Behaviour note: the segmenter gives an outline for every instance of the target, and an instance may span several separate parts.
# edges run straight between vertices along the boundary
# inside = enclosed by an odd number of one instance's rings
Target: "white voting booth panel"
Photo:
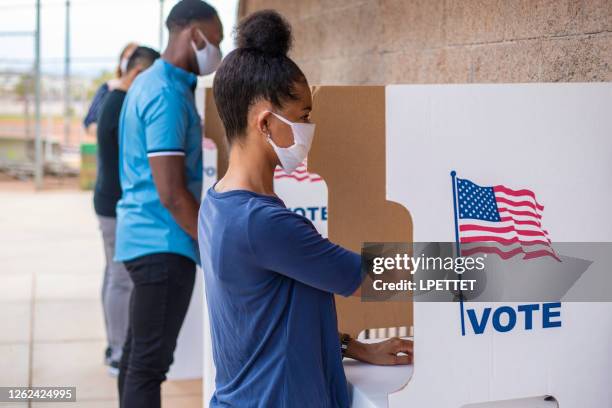
[[[203,322],[202,318],[203,302],[203,277],[199,266],[196,270],[196,277],[193,292],[188,311],[180,331],[174,355],[174,361],[167,375],[168,379],[173,380],[178,380],[197,379],[202,378],[203,332]]]
[[[528,187],[545,207],[542,221],[548,230],[554,246],[554,242],[612,242],[612,185],[609,180],[612,173],[612,84],[516,84],[512,85],[456,85],[388,86],[386,92],[387,158],[387,198],[408,208],[414,221],[414,242],[455,242],[450,170],[482,186],[503,185],[518,189]],[[612,407],[612,304],[561,302],[561,327],[546,329],[534,324],[534,330],[522,330],[521,323],[507,333],[497,333],[489,327],[482,335],[461,331],[461,312],[458,303],[414,303],[415,364],[412,378],[403,389],[389,396],[389,407],[425,407],[448,408],[489,406],[478,404],[487,401],[503,401],[550,395],[555,396],[560,408],[589,408]],[[591,270],[587,269],[576,284],[589,279]],[[479,310],[492,304],[471,304],[465,306]]]
[[[327,237],[327,187],[324,181],[316,174],[308,172],[306,165],[301,165],[296,171],[289,175],[279,168],[275,170],[274,185],[275,191],[289,209],[309,219],[321,235]]]
[[[199,266],[196,270],[196,279],[188,311],[177,340],[177,346],[174,355],[174,361],[168,373],[168,378],[173,380],[196,379],[203,377],[204,339],[205,335],[204,328],[203,312],[205,307],[203,275]],[[209,139],[204,139],[203,146],[204,173],[203,178],[203,193],[216,182],[217,163],[217,150],[215,144]]]

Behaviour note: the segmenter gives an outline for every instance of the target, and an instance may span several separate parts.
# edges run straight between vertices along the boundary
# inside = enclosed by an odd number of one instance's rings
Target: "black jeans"
[[[144,256],[124,263],[134,284],[130,301],[129,326],[121,361],[118,383],[120,408],[158,408],[162,405],[160,387],[172,362],[177,338],[189,305],[195,280],[195,263],[190,259],[177,254],[167,253],[158,253]]]

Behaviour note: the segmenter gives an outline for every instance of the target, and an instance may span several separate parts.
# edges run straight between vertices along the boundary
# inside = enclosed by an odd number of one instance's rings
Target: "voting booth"
[[[339,87],[328,86],[314,87],[312,121],[318,125],[308,161],[292,175],[276,174],[275,189],[287,207],[311,219],[320,232],[334,242],[359,252],[363,242],[456,242],[455,223],[455,177],[484,186],[507,186],[509,192],[534,192],[545,209],[540,216],[554,249],[556,243],[612,242],[612,221],[605,211],[612,207],[612,188],[608,178],[612,171],[612,115],[606,114],[612,104],[612,84],[519,84],[511,85],[406,85]],[[339,330],[363,338],[366,330],[390,329],[390,335],[414,335],[414,366],[375,367],[348,359],[344,362],[354,407],[510,408],[515,407],[612,407],[612,350],[612,303],[606,302],[606,295],[589,297],[589,289],[607,269],[602,255],[566,245],[554,251],[565,260],[584,260],[582,271],[556,285],[558,302],[518,301],[510,296],[495,302],[478,300],[429,302],[412,299],[365,302],[358,298],[337,298]],[[221,176],[227,167],[227,150],[223,131],[210,90],[206,90],[205,134],[217,148],[216,171]],[[204,314],[204,407],[214,391],[214,370],[206,310]],[[501,310],[516,320],[512,323],[492,323]],[[549,259],[533,259],[531,265],[544,265]]]
[[[520,315],[512,330],[501,332],[490,325],[476,331],[467,321],[462,333],[461,322],[464,317],[456,303],[414,302],[415,361],[413,377],[403,389],[389,396],[389,406],[481,407],[483,402],[500,401],[496,406],[506,406],[513,399],[527,405],[524,399],[548,396],[563,408],[612,406],[611,380],[612,304],[607,297],[582,289],[599,281],[598,273],[609,273],[609,254],[585,254],[583,249],[612,242],[612,220],[606,214],[612,203],[612,186],[608,180],[612,170],[612,116],[606,112],[612,101],[612,84],[551,84],[390,86],[386,87],[387,197],[407,208],[414,219],[414,241],[453,241],[450,171],[485,186],[503,186],[535,192],[538,214],[562,263],[548,257],[525,260],[525,265],[538,264],[524,290],[540,276],[547,262],[563,265],[576,260],[589,260],[586,268],[572,268],[576,279],[568,282],[562,293],[554,325],[545,324],[546,304],[537,304],[541,299],[532,299],[540,309],[529,326]],[[469,303],[465,305],[481,317],[483,309],[520,308],[533,302]],[[552,287],[563,277],[547,276],[548,281],[540,284]],[[505,201],[517,206],[517,199]]]

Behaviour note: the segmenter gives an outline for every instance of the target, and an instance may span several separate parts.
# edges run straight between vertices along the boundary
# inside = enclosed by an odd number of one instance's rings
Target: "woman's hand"
[[[378,365],[400,365],[411,364],[413,361],[413,341],[407,340],[396,337],[375,343],[362,343],[352,338],[346,350],[345,356],[368,363]],[[400,355],[397,353],[405,353]]]

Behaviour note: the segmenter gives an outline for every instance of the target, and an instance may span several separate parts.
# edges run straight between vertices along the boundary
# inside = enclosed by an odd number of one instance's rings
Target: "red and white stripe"
[[[203,140],[203,148],[206,150],[216,150],[216,148],[217,148],[215,143],[212,139],[208,138],[205,137]]]
[[[537,200],[533,192],[525,189],[519,190],[514,190],[501,185],[493,187],[494,194],[501,220],[497,222],[471,219],[459,219],[459,231],[462,255],[466,256],[478,253],[494,253],[505,259],[518,255],[522,255],[524,259],[531,259],[543,256],[550,256],[559,259],[552,247],[548,231],[542,227],[542,218],[544,207]]]
[[[312,173],[308,172],[305,164],[303,162],[296,170],[290,174],[286,174],[281,167],[277,166],[274,173],[274,179],[292,179],[296,180],[300,182],[306,181],[311,182],[319,182],[323,180],[319,175]]]

